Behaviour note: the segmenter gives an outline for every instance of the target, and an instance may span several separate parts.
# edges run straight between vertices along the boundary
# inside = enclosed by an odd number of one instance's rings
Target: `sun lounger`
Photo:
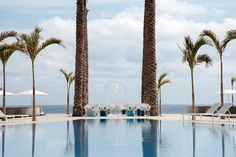
[[[24,117],[30,117],[27,115],[23,115],[19,114],[15,115],[8,115],[4,114],[0,109],[0,117],[3,118],[13,118],[14,121],[16,117],[17,119],[18,117],[22,118],[22,121]]]
[[[90,108],[86,108],[85,110],[86,114],[86,116],[90,117],[94,117],[98,115],[95,113],[97,113],[95,108],[93,107]]]
[[[229,119],[228,120],[230,123],[231,118],[234,118],[232,117],[236,118],[236,114],[231,114],[224,116]]]
[[[221,117],[226,117],[226,118],[231,114],[229,110],[233,105],[232,103],[225,103],[218,111],[217,113],[213,114],[213,116],[217,116],[220,121]],[[227,113],[229,114],[226,114]]]
[[[0,118],[7,118],[5,119],[10,118],[12,118],[14,121],[15,116],[13,115],[5,115],[0,109]]]
[[[203,116],[212,116],[212,120],[213,118],[213,114],[216,113],[218,108],[219,108],[220,104],[218,103],[216,103],[210,107],[205,113],[193,113],[183,114],[183,120],[185,120],[185,116],[200,116],[200,121],[202,117]]]

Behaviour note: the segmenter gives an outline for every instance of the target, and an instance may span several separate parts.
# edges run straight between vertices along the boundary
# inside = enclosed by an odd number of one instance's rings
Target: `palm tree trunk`
[[[193,135],[192,133],[193,137],[193,149],[192,147],[193,151],[193,157],[197,156],[196,155],[196,123],[192,123],[192,129]]]
[[[6,81],[5,76],[6,78],[5,73],[5,65],[3,65],[3,98],[2,102],[3,101],[2,107],[2,111],[5,115],[6,113]],[[4,121],[6,121],[6,119],[4,118],[1,119]]]
[[[191,69],[191,78],[192,92],[192,113],[195,113],[195,97],[194,86],[194,82],[193,69]],[[195,120],[195,116],[194,117],[193,115],[192,120]]]
[[[6,126],[4,125],[2,125],[2,157],[6,156],[5,155],[5,136],[6,132],[5,134],[6,129]]]
[[[142,103],[147,103],[151,106],[151,110],[150,112],[151,116],[158,116],[157,96],[156,79],[156,66],[157,68],[156,61],[156,36],[155,32],[156,32],[155,28],[156,18],[156,9],[155,0],[145,0],[145,6],[144,21],[144,25],[143,46],[143,57],[142,78],[142,93],[141,91],[142,99]]]
[[[67,84],[67,115],[71,114],[70,113],[70,87],[68,83]]]
[[[221,86],[221,90],[220,88],[221,94],[220,92],[221,98],[221,105],[219,106],[223,106],[224,104],[224,99],[223,86],[223,67],[222,54],[220,57],[220,61],[221,75],[220,73],[221,81],[220,79],[221,83],[220,81]]]
[[[160,111],[159,112],[161,117],[162,109],[161,103],[162,105],[161,98],[161,87],[159,91],[160,97],[159,98],[160,100],[159,101]]]
[[[76,55],[75,60],[76,58],[75,69],[75,92],[74,99],[73,116],[83,116],[84,109],[83,108],[83,89],[84,80],[83,82],[84,76],[83,72],[84,64],[84,55],[85,49],[84,38],[85,20],[84,15],[85,17],[86,9],[84,5],[85,4],[85,0],[77,0],[77,4],[76,21]]]
[[[35,101],[36,103],[35,96],[35,78],[34,65],[34,61],[32,61],[32,74],[33,84],[33,88],[32,103],[33,103],[32,106],[33,104],[32,111],[33,109],[32,116],[32,121],[36,121],[36,106]]]
[[[31,154],[32,152],[32,157],[34,157],[35,151],[35,141],[36,129],[36,125],[34,122],[32,125],[32,148],[31,152],[32,150]]]
[[[234,95],[232,93],[232,104],[234,104]],[[231,87],[233,91],[233,83],[231,86]]]
[[[84,66],[83,71],[84,69],[83,74],[83,93],[81,94],[83,94],[82,98],[83,96],[83,115],[85,114],[85,110],[84,109],[85,105],[89,104],[88,103],[88,39],[87,22],[87,17],[88,13],[87,4],[87,0],[84,1],[85,10],[86,10],[84,18],[85,18],[84,21],[85,19],[84,32],[84,59],[83,68]]]

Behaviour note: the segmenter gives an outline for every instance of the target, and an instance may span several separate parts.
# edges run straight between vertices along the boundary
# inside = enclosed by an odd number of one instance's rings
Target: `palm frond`
[[[203,37],[199,37],[201,38],[198,38],[196,42],[194,44],[193,52],[195,56],[196,54],[201,47],[205,45],[210,45],[211,46],[212,45],[210,40],[207,39]]]
[[[38,47],[37,52],[38,54],[40,52],[45,48],[53,44],[57,44],[61,46],[65,47],[60,39],[55,38],[52,38],[48,39],[45,41]]]
[[[4,50],[4,51],[0,53],[0,59],[4,67],[5,65],[6,67],[7,62],[11,56],[16,50],[17,49],[8,49]]]
[[[4,40],[9,37],[16,37],[17,35],[18,34],[14,31],[3,31],[5,32],[1,32],[0,35],[0,43]]]
[[[167,79],[168,80],[164,80],[161,82],[161,86],[165,85],[166,84],[170,84],[171,82],[171,81]]]
[[[233,85],[236,80],[236,76],[232,76],[234,77],[231,77],[230,82],[231,80],[231,86],[233,86]]]
[[[158,89],[163,85],[171,82],[170,81],[170,80],[165,79],[165,77],[169,75],[168,73],[164,73],[160,75],[158,79],[157,84]]]
[[[206,67],[210,66],[211,64],[212,66],[212,62],[213,62],[211,57],[206,54],[200,54],[202,55],[198,55],[197,58],[197,63],[205,63]]]
[[[190,36],[186,36],[184,39],[184,45],[187,50],[190,49],[191,51],[194,47],[194,44]]]
[[[187,60],[187,56],[186,58],[187,54],[186,56],[187,52],[186,50],[182,48],[177,44],[177,45],[182,53],[183,53],[182,61],[184,64]]]
[[[40,34],[42,30],[41,28],[37,27],[35,27],[34,31],[31,33],[29,37],[30,37],[30,42],[31,40],[32,47],[36,48],[35,49],[39,47],[40,40],[42,39],[40,35]],[[37,53],[37,52],[38,51],[34,52]]]
[[[75,75],[71,75],[70,77],[69,84],[70,86],[71,84],[75,79]]]
[[[228,31],[226,36],[222,43],[223,43],[222,46],[224,49],[225,49],[228,43],[233,40],[236,39],[236,30],[232,30]]]
[[[8,44],[0,45],[0,59],[2,62],[4,66],[5,66],[10,57],[15,51],[19,50],[19,42],[13,42],[15,43]]]
[[[68,83],[69,83],[71,78],[73,75],[73,73],[72,72],[68,73],[63,69],[58,70],[63,73],[61,74],[65,75],[64,76],[67,82]]]
[[[200,34],[200,37],[206,37],[210,38],[213,42],[213,43],[215,46],[219,54],[222,55],[223,51],[222,46],[218,38],[214,32],[208,29],[203,30]]]
[[[33,63],[37,56],[42,50],[50,45],[55,44],[63,45],[61,40],[60,39],[52,38],[48,39],[41,43],[42,37],[41,38],[40,34],[42,30],[42,29],[38,27],[36,27],[31,34],[21,34],[20,37],[20,41],[23,46],[24,44],[24,49],[20,52],[22,52],[31,58],[31,59]]]
[[[184,39],[184,48],[181,48],[179,47],[183,54],[182,61],[183,62],[185,63],[186,61],[191,69],[194,67],[195,63],[195,56],[192,51],[193,51],[194,45],[194,44],[190,36],[186,36]]]
[[[30,35],[26,34],[22,34],[18,37],[20,37],[20,42],[23,47],[24,47],[21,52],[25,54],[31,58],[35,58],[34,57],[33,53],[35,52],[32,41],[31,40],[31,39]]]
[[[61,69],[58,71],[62,72],[62,73],[64,76],[67,82],[69,82],[69,75],[65,70]]]

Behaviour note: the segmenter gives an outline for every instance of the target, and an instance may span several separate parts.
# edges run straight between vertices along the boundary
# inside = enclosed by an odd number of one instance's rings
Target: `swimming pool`
[[[236,156],[236,129],[234,125],[199,124],[191,123],[176,122],[145,120],[139,119],[141,120],[128,119],[130,120],[81,120],[66,122],[54,123],[6,126],[0,126],[1,140],[1,156],[4,157],[232,157]]]

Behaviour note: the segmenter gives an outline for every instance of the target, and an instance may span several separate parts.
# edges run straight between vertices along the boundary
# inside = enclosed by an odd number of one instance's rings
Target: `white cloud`
[[[36,7],[38,8],[42,7],[40,8],[57,7],[64,7],[71,6],[77,3],[76,2],[75,0],[69,0],[71,1],[65,0],[42,0],[38,1],[32,0],[12,0],[10,1],[3,1],[0,3],[0,7]]]
[[[161,0],[157,2],[158,8],[161,10],[158,12],[166,14],[181,15],[189,16],[194,15],[198,15],[205,14],[207,13],[207,9],[201,5],[199,4],[195,4],[187,2],[189,1],[183,0]]]

